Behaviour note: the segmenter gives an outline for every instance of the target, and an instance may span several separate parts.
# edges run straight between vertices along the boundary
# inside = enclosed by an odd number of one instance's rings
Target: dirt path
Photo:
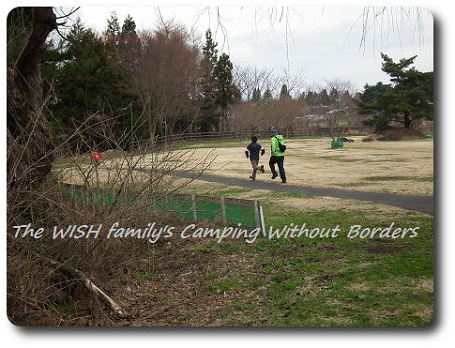
[[[293,185],[289,183],[285,184],[281,184],[278,177],[275,182],[269,179],[255,181],[235,178],[228,178],[221,176],[210,174],[204,174],[196,179],[199,180],[233,186],[238,186],[248,188],[252,190],[268,190],[280,192],[286,192],[318,196],[326,196],[345,199],[353,199],[388,205],[429,214],[434,215],[434,196],[420,196],[400,195],[384,193],[352,191],[330,188],[309,187]],[[178,173],[174,172],[175,175],[182,177],[189,178],[194,177],[189,173]]]

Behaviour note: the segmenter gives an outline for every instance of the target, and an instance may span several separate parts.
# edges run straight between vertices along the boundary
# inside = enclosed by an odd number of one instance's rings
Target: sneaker
[[[260,170],[263,174],[265,172],[264,167],[265,166],[261,165]]]
[[[275,179],[278,175],[274,175],[270,178],[272,179]]]
[[[252,176],[249,177],[253,180],[254,180],[256,179]]]
[[[282,183],[286,183],[286,180],[282,180]]]

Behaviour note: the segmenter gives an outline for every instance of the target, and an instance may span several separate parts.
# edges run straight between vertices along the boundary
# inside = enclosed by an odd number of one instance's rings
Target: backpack
[[[286,145],[282,144],[278,139],[275,135],[275,137],[278,143],[278,145],[280,152],[283,152],[283,154],[286,150]]]

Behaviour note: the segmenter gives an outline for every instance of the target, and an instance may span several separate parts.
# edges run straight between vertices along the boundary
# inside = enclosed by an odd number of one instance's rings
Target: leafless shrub
[[[65,228],[69,225],[89,225],[100,226],[100,236],[106,236],[110,227],[117,222],[119,227],[144,228],[155,222],[157,227],[167,225],[184,225],[183,221],[169,213],[151,211],[151,206],[158,200],[171,193],[176,192],[195,179],[210,166],[215,157],[213,151],[205,158],[196,158],[193,150],[172,150],[166,147],[158,148],[151,142],[124,151],[124,143],[117,141],[110,135],[109,122],[101,122],[95,127],[90,126],[91,133],[99,131],[98,138],[109,138],[110,148],[103,152],[103,161],[99,164],[93,163],[91,153],[81,153],[77,144],[87,141],[85,134],[93,118],[79,127],[73,135],[48,154],[56,159],[50,173],[44,182],[33,188],[17,185],[10,185],[8,191],[8,317],[17,324],[53,324],[65,325],[109,318],[109,323],[115,325],[117,318],[113,317],[98,299],[80,285],[80,280],[62,273],[59,268],[46,263],[38,255],[72,267],[82,272],[96,284],[101,284],[104,291],[108,292],[137,270],[139,261],[146,262],[151,271],[153,267],[153,255],[150,249],[161,246],[161,239],[152,244],[149,240],[130,238],[80,238],[52,239],[52,227]],[[46,232],[42,239],[14,238],[15,226],[29,224],[35,228],[43,227]],[[13,170],[15,182],[40,162],[31,163],[20,172]],[[65,184],[79,185],[85,194],[82,200],[74,196],[74,186]],[[14,168],[21,157],[11,155],[8,165]],[[179,173],[192,174],[179,179]],[[16,147],[9,147],[7,151],[14,151]],[[112,198],[106,201],[107,194]]]

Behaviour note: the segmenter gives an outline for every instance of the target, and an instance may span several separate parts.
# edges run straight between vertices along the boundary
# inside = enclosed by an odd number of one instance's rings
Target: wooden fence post
[[[170,209],[169,198],[167,194],[165,196],[165,209],[166,211],[170,211]]]
[[[258,201],[254,201],[254,211],[255,223],[255,227],[260,227],[260,225],[259,210]]]
[[[76,209],[79,205],[77,201],[78,200],[76,196],[75,187],[75,185],[73,184],[71,184],[71,192],[72,198],[74,201],[74,203],[76,207]]]
[[[224,225],[228,224],[227,223],[226,212],[225,202],[225,198],[223,197],[221,197],[221,206],[222,220]]]
[[[262,226],[260,226],[262,230],[263,236],[266,237],[265,223],[264,218],[263,209],[262,205],[259,205],[260,224]]]
[[[191,209],[193,213],[193,217],[196,224],[197,222],[197,213],[196,206],[195,195],[191,195]]]

